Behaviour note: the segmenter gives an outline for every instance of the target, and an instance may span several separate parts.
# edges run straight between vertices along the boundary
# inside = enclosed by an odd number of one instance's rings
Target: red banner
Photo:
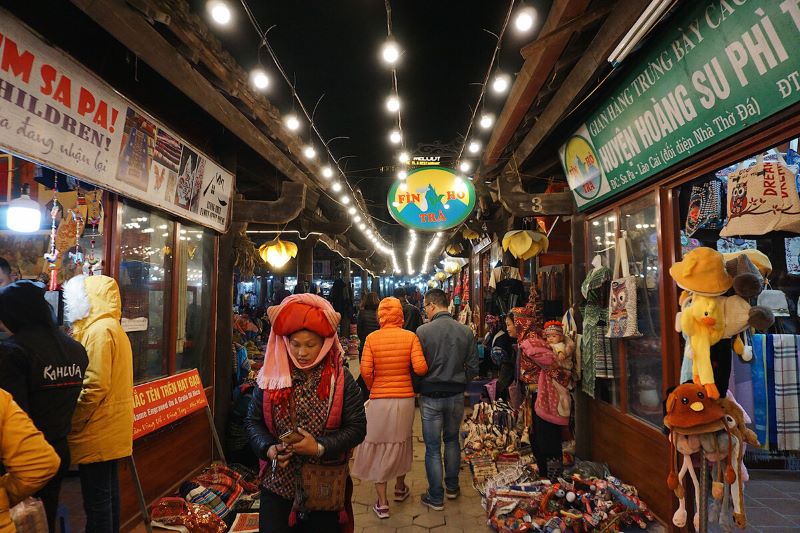
[[[208,404],[200,377],[197,368],[183,373],[142,384],[134,387],[134,413],[133,436],[134,440],[149,434],[194,412],[206,408]]]

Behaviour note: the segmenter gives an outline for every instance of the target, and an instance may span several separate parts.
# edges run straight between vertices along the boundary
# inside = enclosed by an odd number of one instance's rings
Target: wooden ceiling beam
[[[306,204],[306,197],[307,185],[300,183],[285,181],[281,183],[281,193],[279,199],[274,201],[260,201],[240,199],[235,199],[231,210],[234,222],[240,222],[256,224],[286,224],[297,218],[303,210]]]
[[[511,139],[540,90],[546,81],[554,65],[568,44],[572,32],[562,32],[552,37],[548,37],[547,45],[534,48],[525,56],[525,62],[513,85],[511,92],[496,123],[484,154],[483,166],[493,166]],[[589,0],[554,0],[542,29],[544,36],[551,34],[562,25],[583,13],[589,4]],[[535,40],[529,47],[536,45]]]
[[[538,37],[537,40],[523,47],[520,52],[522,56],[526,59],[539,50],[550,45],[560,37],[574,33],[580,32],[609,14],[613,5],[609,3],[593,10],[574,17],[570,19],[548,33]]]

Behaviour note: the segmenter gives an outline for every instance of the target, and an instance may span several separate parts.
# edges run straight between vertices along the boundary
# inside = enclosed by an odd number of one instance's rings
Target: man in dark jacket
[[[464,412],[464,393],[468,379],[477,375],[479,363],[476,341],[470,328],[457,322],[448,312],[448,302],[446,294],[441,289],[432,289],[425,294],[424,301],[425,309],[431,320],[416,330],[428,365],[428,373],[417,381],[424,442],[426,446],[425,463],[429,489],[422,497],[422,503],[432,509],[442,511],[445,493],[448,499],[456,499],[460,493],[458,476],[461,458],[459,432]],[[446,490],[442,488],[442,440],[444,444],[444,479]]]
[[[55,521],[61,482],[70,465],[70,455],[67,438],[70,431],[72,418],[88,363],[88,357],[83,346],[58,329],[54,322],[52,310],[44,297],[44,289],[31,281],[17,281],[0,290],[0,320],[13,336],[0,344],[0,388],[7,390],[18,404],[30,417],[59,455],[61,462],[60,470],[37,495],[43,500],[51,533],[55,531]]]
[[[404,318],[404,324],[403,328],[409,331],[416,332],[417,328],[423,323],[419,309],[415,306],[408,302],[405,288],[399,287],[394,290],[394,297],[399,299],[402,305]]]

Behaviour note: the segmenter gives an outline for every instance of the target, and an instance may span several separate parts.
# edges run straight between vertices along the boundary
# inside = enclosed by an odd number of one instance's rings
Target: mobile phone
[[[295,430],[289,430],[278,437],[280,441],[285,444],[292,445],[297,443],[303,440],[304,436]]]

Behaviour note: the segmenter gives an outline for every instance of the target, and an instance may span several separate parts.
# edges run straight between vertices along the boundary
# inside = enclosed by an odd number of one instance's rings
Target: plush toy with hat
[[[761,292],[763,278],[759,270],[745,253],[735,254],[726,262],[722,254],[710,248],[700,247],[689,252],[682,261],[675,263],[670,269],[670,275],[684,291],[681,296],[681,311],[676,318],[676,330],[687,335],[687,347],[686,356],[693,358],[692,369],[693,381],[705,387],[707,394],[713,398],[719,398],[719,391],[714,379],[711,361],[711,346],[723,339],[736,337],[733,345],[734,351],[746,361],[752,359],[752,352],[747,349],[740,334],[749,327],[765,330],[775,321],[770,310],[761,307],[751,306],[747,300]],[[735,294],[724,295],[732,289]]]

